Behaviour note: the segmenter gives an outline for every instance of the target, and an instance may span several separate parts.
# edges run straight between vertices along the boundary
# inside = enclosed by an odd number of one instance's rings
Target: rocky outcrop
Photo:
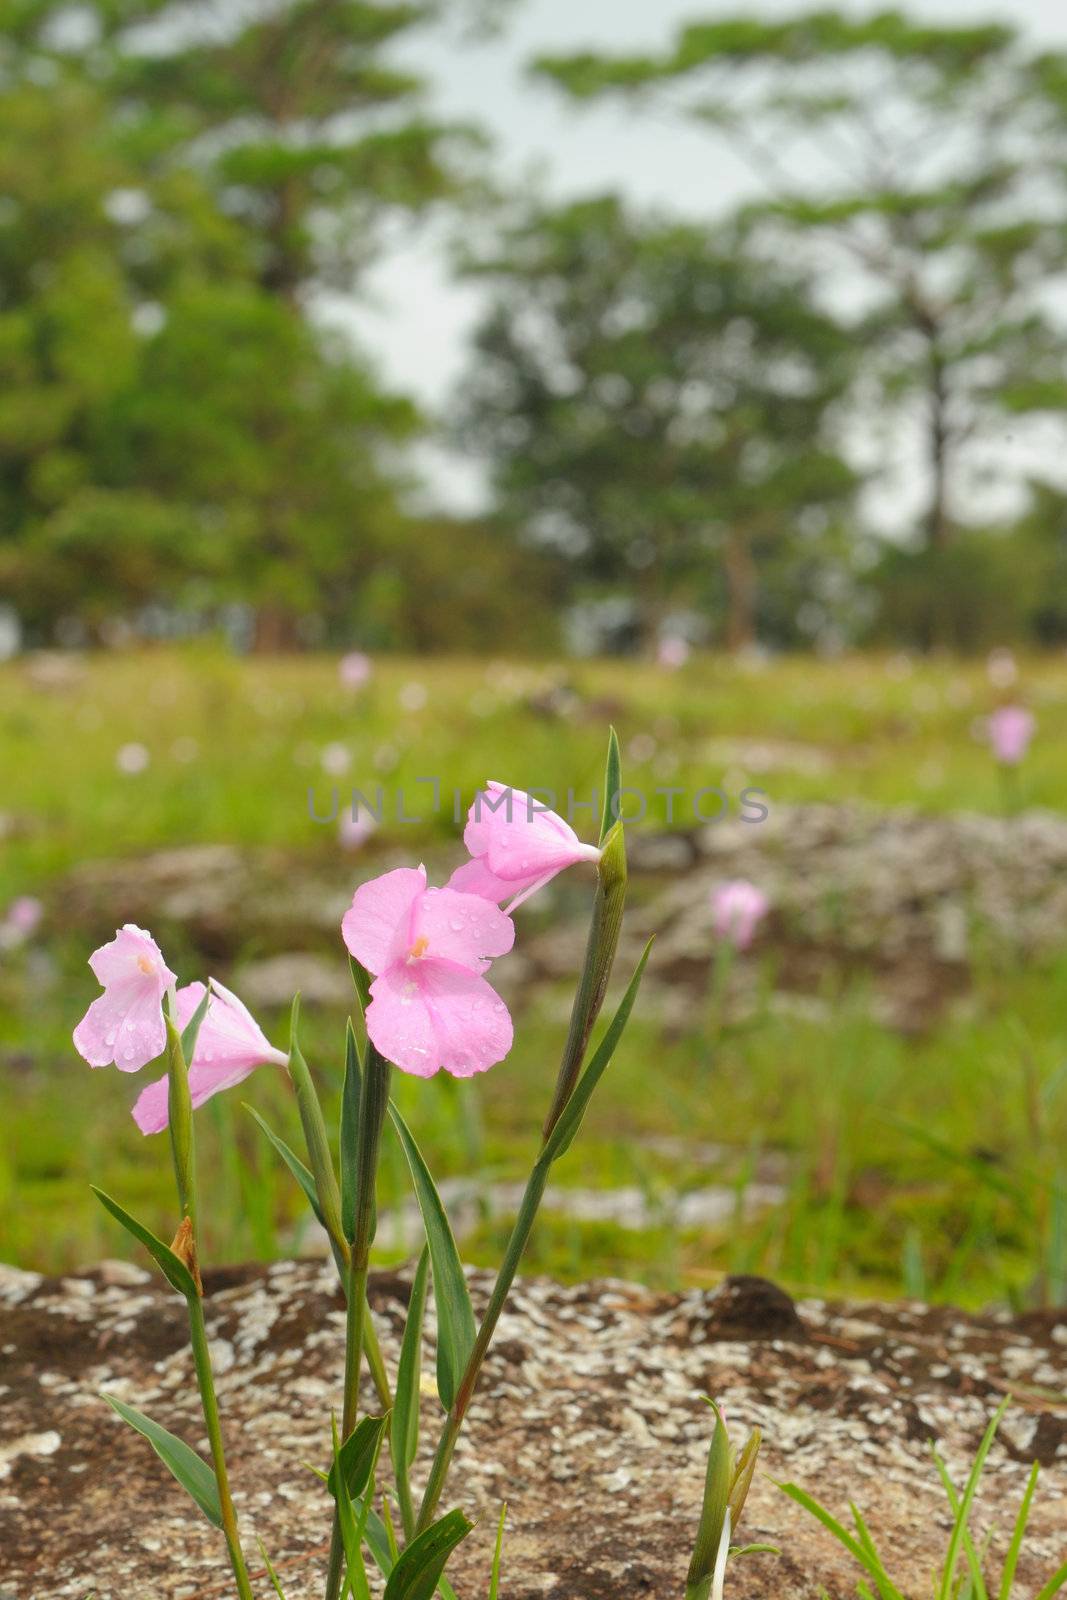
[[[483,1519],[450,1570],[463,1600],[484,1596],[497,1508],[510,1504],[503,1591],[508,1600],[679,1598],[701,1495],[710,1421],[701,1394],[715,1395],[738,1433],[757,1423],[765,1432],[764,1476],[754,1486],[742,1531],[783,1551],[732,1565],[727,1593],[735,1600],[853,1596],[856,1576],[848,1557],[769,1480],[791,1477],[841,1513],[856,1500],[909,1598],[929,1594],[929,1569],[944,1549],[948,1516],[928,1448],[937,1439],[957,1480],[962,1479],[992,1410],[1006,1392],[1016,1398],[992,1451],[975,1516],[976,1527],[994,1529],[991,1563],[997,1570],[1032,1459],[1044,1465],[1017,1590],[1033,1594],[1067,1553],[1067,1316],[977,1317],[910,1304],[793,1302],[760,1279],[729,1279],[716,1291],[661,1296],[612,1280],[565,1288],[544,1280],[521,1281],[501,1325],[456,1463],[449,1498]],[[54,1280],[0,1268],[0,1595],[32,1600],[210,1600],[231,1593],[218,1542],[144,1444],[97,1398],[103,1389],[126,1399],[203,1448],[180,1302],[138,1267],[113,1262],[85,1275]],[[321,1594],[328,1504],[308,1465],[326,1461],[329,1411],[338,1405],[343,1309],[331,1269],[319,1263],[284,1263],[207,1276],[207,1308],[239,1509],[250,1554],[259,1535],[278,1565],[289,1600]],[[373,1279],[372,1301],[387,1357],[393,1362],[410,1279],[382,1271]],[[424,1400],[420,1471],[433,1440],[436,1401]],[[471,1275],[476,1306],[487,1292],[486,1274]]]

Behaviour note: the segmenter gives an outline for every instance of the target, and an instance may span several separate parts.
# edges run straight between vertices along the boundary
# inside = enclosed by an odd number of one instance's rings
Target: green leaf
[[[361,1012],[364,1017],[370,1001],[370,977],[365,968],[349,955],[349,965]]]
[[[618,739],[615,727],[610,727],[606,764],[604,798],[599,843],[603,845],[611,829],[618,820],[614,808],[621,789],[621,757]]]
[[[346,1475],[339,1442],[336,1421],[332,1419],[334,1462],[329,1476],[335,1485],[335,1500],[347,1569],[348,1581],[357,1600],[365,1600],[369,1593],[362,1553],[362,1542],[351,1498],[348,1491]]]
[[[490,1585],[488,1600],[498,1600],[503,1542],[507,1512],[507,1503],[503,1502],[498,1525],[493,1559],[492,1564]]]
[[[363,1080],[362,1065],[352,1022],[349,1018],[346,1030],[346,1060],[341,1113],[340,1138],[341,1206],[342,1227],[347,1240],[351,1243],[355,1231],[359,1150],[359,1137]]]
[[[90,1184],[92,1191],[104,1206],[127,1231],[147,1249],[173,1287],[187,1299],[198,1299],[198,1292],[192,1275],[187,1267],[174,1252],[148,1229],[137,1221],[106,1193]]]
[[[190,1446],[137,1410],[115,1397],[106,1393],[101,1396],[122,1419],[149,1442],[156,1454],[216,1528],[221,1529],[223,1522],[217,1482],[213,1469]]]
[[[895,1600],[905,1600],[904,1596],[892,1584],[877,1558],[872,1556],[837,1520],[805,1491],[795,1484],[790,1482],[777,1484],[782,1491],[816,1518],[854,1557],[874,1580],[880,1591],[885,1584],[885,1593]]]
[[[260,1114],[249,1103],[244,1103],[244,1107],[252,1116],[268,1139],[280,1155],[300,1186],[314,1214],[321,1225],[325,1226],[315,1187],[314,1179],[310,1170],[283,1139],[275,1133]]]
[[[687,1576],[688,1586],[698,1585],[713,1573],[721,1540],[732,1476],[732,1461],[728,1435],[718,1406],[711,1402],[715,1415],[715,1426],[709,1448],[702,1508],[695,1542]]]
[[[431,1600],[451,1553],[468,1535],[474,1526],[460,1510],[454,1510],[440,1519],[411,1542],[398,1559],[386,1584],[383,1600]]]
[[[205,993],[189,1021],[181,1032],[180,1039],[183,1057],[187,1063],[192,1062],[201,1026],[206,1015],[211,998],[210,985],[205,989]]]
[[[429,1260],[428,1250],[424,1248],[420,1256],[412,1286],[397,1372],[395,1406],[390,1434],[390,1446],[397,1478],[405,1476],[415,1457],[418,1439],[421,1366],[421,1342],[426,1301]]]
[[[989,1600],[982,1573],[980,1559],[968,1529],[964,1526],[962,1539],[970,1573],[962,1585],[958,1600]],[[933,1446],[932,1455],[947,1496],[953,1514],[959,1516],[960,1504],[948,1470],[937,1449]]]
[[[389,1420],[387,1415],[363,1418],[340,1448],[337,1455],[344,1478],[348,1499],[353,1503],[363,1495],[374,1467],[384,1432]],[[329,1492],[337,1499],[336,1463],[326,1479]]]
[[[1010,1402],[1010,1397],[1005,1397],[990,1421],[975,1457],[954,1524],[942,1573],[939,1600],[951,1600],[955,1571],[960,1548],[965,1535],[973,1502],[984,1465],[998,1428]]]
[[[1051,1600],[1062,1589],[1067,1586],[1067,1564],[1064,1564],[1051,1579],[1041,1590],[1034,1600]]]
[[[389,1534],[384,1522],[376,1512],[364,1504],[365,1520],[364,1536],[376,1564],[383,1575],[388,1578],[395,1564]]]
[[[280,1600],[285,1600],[285,1596],[278,1577],[261,1538],[256,1540],[263,1563],[276,1594]]]
[[[344,1239],[341,1221],[339,1188],[333,1166],[322,1110],[310,1071],[299,1047],[298,1032],[300,996],[296,995],[292,1005],[288,1070],[295,1092],[306,1144],[309,1165],[314,1179],[319,1208],[327,1234],[340,1245]]]
[[[268,1139],[281,1156],[298,1183],[319,1223],[327,1232],[312,1173],[286,1142],[277,1135],[255,1109],[246,1102],[244,1107],[253,1117]],[[342,1287],[347,1285],[347,1274],[345,1258],[338,1240],[330,1238],[329,1242]]]
[[[630,1016],[653,943],[650,938],[624,995],[605,1033],[544,1146],[543,1157],[553,1162],[568,1150],[580,1127],[595,1088],[610,1062]]]
[[[1011,1591],[1029,1517],[1031,1505],[1035,1491],[1040,1469],[1039,1463],[1035,1461],[1032,1466],[1014,1527],[1012,1537],[1005,1560],[999,1593],[999,1600],[1010,1600]]]
[[[425,1162],[398,1108],[391,1100],[388,1109],[408,1162],[425,1229],[431,1264],[438,1323],[437,1388],[445,1410],[450,1409],[476,1339],[475,1318],[455,1239],[442,1202]]]

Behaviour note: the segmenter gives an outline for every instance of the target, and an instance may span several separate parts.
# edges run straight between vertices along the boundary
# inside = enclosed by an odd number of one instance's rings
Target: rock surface
[[[977,1318],[916,1305],[798,1303],[759,1279],[729,1279],[716,1291],[661,1296],[612,1280],[566,1288],[533,1278],[519,1283],[501,1326],[457,1457],[449,1500],[482,1517],[450,1571],[463,1600],[484,1596],[497,1507],[510,1503],[503,1590],[505,1600],[679,1598],[702,1490],[710,1418],[700,1394],[718,1397],[734,1429],[764,1428],[766,1472],[798,1481],[840,1514],[854,1498],[910,1600],[929,1595],[929,1571],[945,1547],[948,1519],[928,1451],[936,1438],[958,1483],[963,1479],[986,1423],[1003,1393],[1016,1397],[990,1455],[974,1526],[995,1527],[993,1564],[997,1572],[1032,1459],[1043,1466],[1016,1592],[1033,1595],[1067,1554],[1067,1314]],[[0,1267],[0,1596],[14,1600],[207,1600],[231,1594],[216,1535],[195,1513],[151,1452],[97,1397],[102,1388],[129,1401],[204,1448],[179,1302],[136,1266],[109,1262],[87,1275],[50,1280]],[[238,1505],[250,1553],[258,1534],[278,1565],[289,1600],[321,1594],[327,1516],[324,1491],[303,1463],[324,1464],[329,1411],[338,1405],[343,1313],[332,1270],[321,1263],[283,1263],[208,1276],[207,1309]],[[854,1595],[857,1571],[821,1528],[761,1477],[741,1525],[746,1538],[778,1542],[783,1554],[733,1563],[726,1591],[732,1600]],[[383,1271],[373,1281],[371,1297],[388,1361],[393,1364],[410,1278]],[[425,1398],[419,1472],[433,1441],[436,1402]],[[488,1289],[486,1274],[473,1274],[476,1309]]]

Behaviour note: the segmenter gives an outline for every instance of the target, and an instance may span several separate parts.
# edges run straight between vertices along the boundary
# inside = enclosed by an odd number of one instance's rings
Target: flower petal
[[[485,971],[489,958],[505,955],[513,946],[515,931],[513,922],[488,899],[473,893],[461,893],[450,887],[428,890],[418,900],[414,909],[413,932],[415,939],[426,938],[428,956],[453,962],[475,972]]]
[[[411,935],[412,910],[416,899],[426,888],[426,869],[421,866],[417,869],[401,868],[386,873],[361,885],[355,892],[351,906],[342,921],[342,935],[350,954],[373,974],[381,974],[408,951],[413,941]]]
[[[156,982],[141,975],[111,984],[90,1006],[73,1033],[75,1046],[86,1061],[95,1068],[113,1063],[122,1071],[134,1072],[163,1054],[166,1037],[162,1008],[162,991]]]
[[[488,1069],[506,1056],[512,1045],[513,1027],[506,1005],[482,976],[446,961],[424,958],[416,962],[399,964],[374,981],[366,1019],[369,1036],[380,1053],[404,1071],[427,1078],[442,1068],[457,1077],[467,1077]]]

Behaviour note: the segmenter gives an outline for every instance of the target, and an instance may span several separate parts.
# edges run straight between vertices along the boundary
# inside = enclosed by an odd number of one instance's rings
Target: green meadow
[[[142,1138],[127,1114],[142,1078],[88,1069],[74,1053],[69,1033],[97,989],[84,961],[102,934],[74,889],[87,867],[205,843],[270,853],[292,884],[334,875],[340,891],[404,859],[457,864],[463,854],[452,799],[491,777],[589,799],[600,783],[606,727],[619,729],[626,783],[650,798],[632,833],[693,825],[687,797],[703,788],[761,788],[772,806],[846,800],[939,812],[1060,807],[1067,792],[1067,660],[1022,660],[1020,681],[1040,726],[1018,785],[1007,794],[976,726],[997,700],[982,663],[896,656],[744,663],[701,655],[674,674],[637,662],[551,664],[381,657],[365,690],[344,690],[333,657],[245,658],[199,648],[75,658],[30,656],[0,669],[0,912],[18,894],[39,896],[46,909],[38,931],[0,956],[0,1261],[60,1272],[128,1249],[87,1188],[95,1181],[162,1233],[174,1219],[166,1141]],[[913,1030],[878,1021],[864,972],[832,975],[809,1016],[775,1006],[775,951],[754,948],[756,1005],[720,1029],[707,1017],[679,1031],[638,1010],[558,1184],[627,1197],[595,1217],[562,1203],[542,1216],[526,1267],[570,1278],[606,1273],[665,1287],[713,1283],[725,1271],[762,1272],[798,1293],[912,1295],[970,1305],[1042,1303],[1067,1291],[1067,929],[1061,952],[977,963],[967,999]],[[509,1217],[499,1195],[527,1172],[565,1031],[566,993],[556,988],[516,1007],[517,1041],[510,1059],[474,1084],[402,1080],[397,1093],[438,1179],[466,1184],[465,1259],[493,1262]],[[218,1263],[318,1247],[299,1197],[242,1105],[249,1101],[296,1145],[299,1124],[283,1075],[266,1068],[199,1113],[207,1259]],[[234,949],[200,951],[172,919],[152,928],[184,981],[210,970],[240,990],[242,969],[261,954],[261,932],[251,919]],[[359,853],[342,852],[335,828],[311,820],[307,796],[326,811],[332,787],[371,794],[380,783],[387,798],[383,822]],[[305,1004],[304,1050],[334,1110],[341,1082],[344,1004],[328,1001]],[[389,1210],[406,1195],[399,1153],[385,1150],[379,1258],[396,1259],[410,1248]],[[553,924],[534,903],[517,912],[518,951],[531,928],[544,940]],[[287,1022],[282,1007],[259,1012],[270,1038],[285,1045]],[[683,1203],[714,1190],[715,1216]],[[678,788],[672,825],[657,789]],[[442,809],[432,810],[431,777],[441,781]],[[413,822],[395,817],[397,790]],[[565,892],[580,911],[582,885]]]

